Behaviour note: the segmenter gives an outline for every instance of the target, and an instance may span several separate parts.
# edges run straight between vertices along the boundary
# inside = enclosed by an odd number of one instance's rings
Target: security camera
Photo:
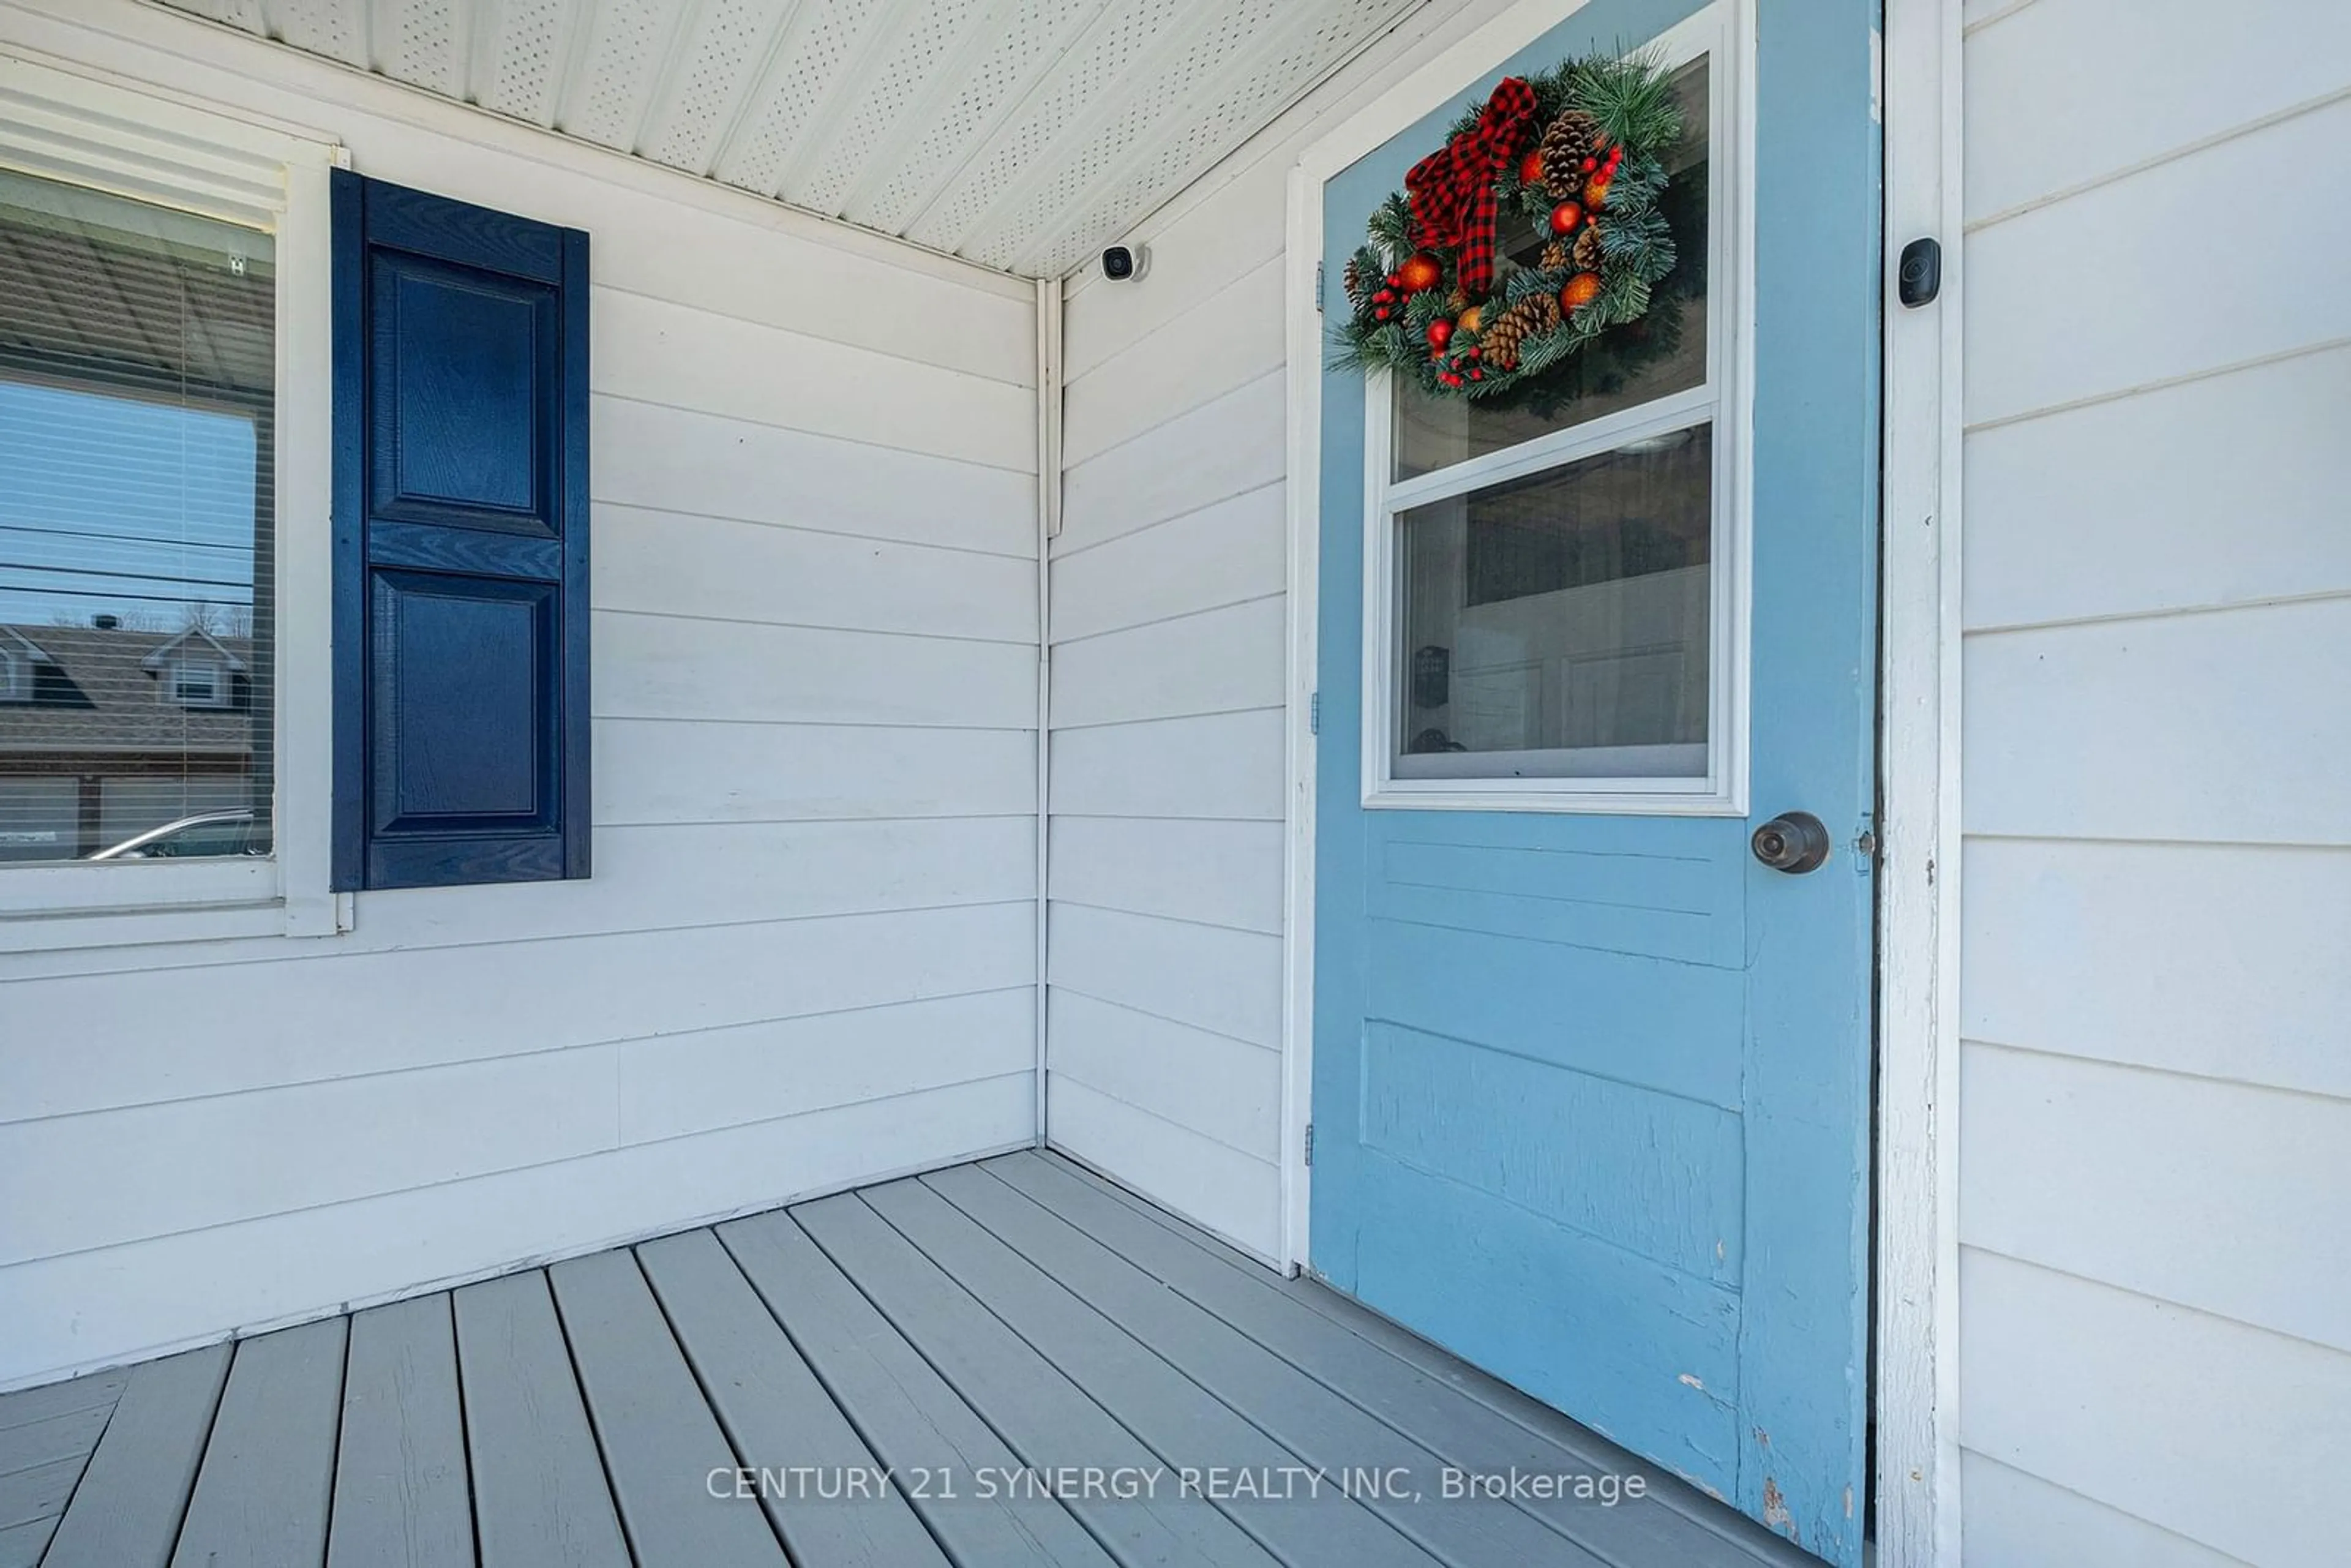
[[[1120,282],[1140,279],[1147,270],[1149,253],[1144,246],[1119,245],[1109,247],[1102,254],[1102,272],[1107,280]]]

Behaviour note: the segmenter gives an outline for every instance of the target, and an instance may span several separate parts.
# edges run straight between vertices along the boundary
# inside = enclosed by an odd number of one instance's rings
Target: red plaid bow
[[[1525,80],[1510,77],[1499,83],[1477,124],[1416,165],[1406,176],[1415,244],[1425,246],[1459,246],[1459,283],[1468,296],[1482,297],[1489,290],[1493,272],[1496,208],[1492,181],[1519,149],[1537,108],[1535,93]]]

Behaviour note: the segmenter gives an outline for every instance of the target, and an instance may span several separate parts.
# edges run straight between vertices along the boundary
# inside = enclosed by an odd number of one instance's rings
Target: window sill
[[[280,867],[276,861],[258,859],[200,862],[17,867],[0,872],[0,954],[275,936],[329,936],[351,926],[351,898],[323,892],[288,898],[280,893]]]

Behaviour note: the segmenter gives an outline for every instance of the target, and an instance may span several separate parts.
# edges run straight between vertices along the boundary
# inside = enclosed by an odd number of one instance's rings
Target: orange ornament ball
[[[1539,187],[1545,182],[1546,174],[1541,150],[1538,147],[1528,152],[1521,162],[1519,172],[1520,183],[1531,187]]]
[[[1561,290],[1559,300],[1562,309],[1571,312],[1591,303],[1601,292],[1601,279],[1595,272],[1583,272],[1573,275]]]
[[[1553,235],[1563,235],[1572,233],[1583,222],[1584,209],[1575,201],[1565,201],[1555,206],[1550,215],[1549,223]]]
[[[1416,292],[1435,287],[1442,278],[1442,268],[1436,257],[1426,253],[1418,253],[1407,259],[1397,270],[1398,282],[1407,290]]]
[[[1583,200],[1585,207],[1596,210],[1604,204],[1610,184],[1610,180],[1604,174],[1598,174],[1587,181],[1583,192]]]
[[[1482,317],[1482,307],[1472,305],[1462,310],[1457,320],[1458,330],[1473,334],[1480,330]]]

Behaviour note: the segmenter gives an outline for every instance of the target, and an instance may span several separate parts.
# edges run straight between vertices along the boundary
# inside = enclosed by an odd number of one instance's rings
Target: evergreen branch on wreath
[[[1666,164],[1685,130],[1672,78],[1654,54],[1579,57],[1498,90],[1494,103],[1470,105],[1450,131],[1445,155],[1415,166],[1415,197],[1395,191],[1375,205],[1344,277],[1348,313],[1333,329],[1333,369],[1390,368],[1432,393],[1550,408],[1621,384],[1633,367],[1670,350],[1678,339],[1679,292],[1660,289],[1678,265],[1673,231],[1662,209],[1675,184]],[[1539,262],[1512,237],[1531,228],[1542,251]],[[1464,250],[1475,248],[1478,271],[1464,269]],[[1424,196],[1428,229],[1414,215]]]

